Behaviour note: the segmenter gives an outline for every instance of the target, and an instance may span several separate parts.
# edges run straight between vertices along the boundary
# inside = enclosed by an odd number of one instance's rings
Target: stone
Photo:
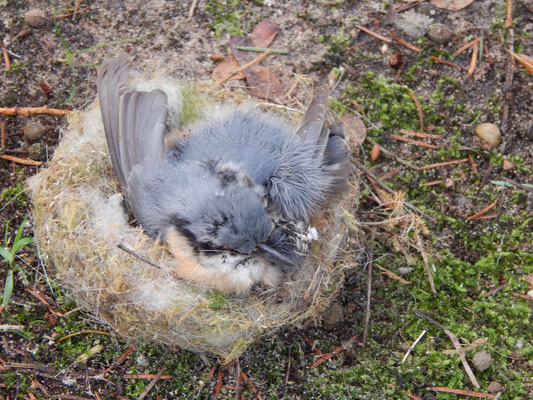
[[[476,127],[475,132],[477,136],[481,139],[482,145],[485,149],[490,150],[495,147],[498,146],[501,140],[501,133],[499,127],[492,123],[482,123]]]
[[[433,42],[441,44],[446,43],[451,39],[453,32],[445,25],[440,23],[436,23],[428,26],[427,33],[428,36]]]
[[[497,382],[493,381],[488,385],[487,390],[489,393],[494,394],[498,393],[504,390],[504,387],[500,384]]]
[[[48,19],[46,13],[42,10],[38,8],[34,8],[29,10],[24,14],[24,18],[26,22],[29,26],[37,28],[37,27],[41,27],[47,24],[48,23]]]
[[[484,371],[490,367],[491,363],[491,356],[489,352],[485,350],[483,350],[475,353],[472,359],[472,363],[475,368],[480,372]]]
[[[31,121],[26,124],[27,125],[23,128],[23,132],[25,139],[31,142],[39,140],[46,132],[48,130],[43,125],[38,122]]]

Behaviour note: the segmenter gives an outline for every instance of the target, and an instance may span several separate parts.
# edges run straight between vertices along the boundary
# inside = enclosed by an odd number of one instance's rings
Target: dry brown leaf
[[[341,118],[344,124],[345,130],[346,131],[350,148],[356,148],[364,142],[366,138],[366,127],[363,121],[356,115],[348,113]]]
[[[252,32],[247,37],[252,40],[252,45],[256,47],[268,47],[274,39],[276,35],[280,32],[280,27],[274,20],[270,19],[265,19],[257,24],[254,28]]]
[[[523,65],[530,74],[533,75],[533,57],[528,56],[523,54],[517,54],[511,51],[507,51],[522,65]]]
[[[213,70],[212,75],[212,79],[217,82],[222,80],[235,71],[241,67],[238,61],[232,56],[228,56]],[[245,79],[245,76],[243,72],[239,72],[229,80],[236,80]]]
[[[281,98],[284,94],[284,90],[278,78],[268,69],[260,65],[254,65],[244,71],[251,94],[257,97],[273,101],[273,100]]]
[[[457,11],[461,10],[465,8],[474,2],[474,0],[430,0],[430,3],[435,7],[451,11]]]
[[[255,59],[258,53],[238,50],[234,46],[246,46],[265,47],[269,45],[280,30],[277,24],[273,20],[267,19],[262,21],[254,28],[252,33],[248,37],[230,36],[230,45],[232,54],[240,65],[244,65]],[[284,96],[284,90],[279,79],[267,68],[260,65],[254,65],[243,71],[247,81],[247,85],[250,89],[251,94],[257,97],[273,101]]]

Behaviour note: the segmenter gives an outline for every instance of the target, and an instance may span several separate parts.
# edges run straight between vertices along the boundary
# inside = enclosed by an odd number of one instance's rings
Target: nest
[[[30,182],[34,207],[33,220],[36,240],[42,260],[60,285],[81,305],[99,320],[104,321],[125,338],[149,340],[198,352],[215,354],[225,363],[241,355],[253,340],[286,324],[297,324],[310,316],[314,316],[327,307],[330,297],[342,285],[346,263],[333,262],[344,235],[343,215],[345,208],[340,204],[316,217],[313,222],[320,234],[320,240],[313,244],[305,265],[297,272],[285,277],[282,284],[274,290],[258,290],[249,295],[226,295],[212,289],[201,287],[175,277],[173,270],[174,261],[163,243],[153,240],[138,227],[130,225],[123,204],[123,198],[113,173],[106,147],[99,107],[95,102],[88,111],[71,113],[67,130],[48,167],[40,171]],[[357,185],[352,185],[352,191],[343,202],[352,209],[357,194]]]

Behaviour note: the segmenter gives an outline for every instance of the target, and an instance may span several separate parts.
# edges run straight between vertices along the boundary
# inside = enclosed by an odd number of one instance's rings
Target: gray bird
[[[308,225],[310,217],[319,210],[329,196],[341,194],[347,187],[347,179],[351,171],[350,154],[342,125],[333,125],[329,130],[325,125],[329,88],[324,86],[319,87],[300,124],[295,130],[273,117],[248,107],[233,107],[192,126],[190,135],[175,139],[168,147],[165,143],[168,113],[167,96],[161,89],[148,92],[133,89],[128,82],[129,58],[124,53],[117,58],[104,61],[98,72],[97,85],[107,144],[113,169],[130,210],[148,235],[166,240],[169,249],[176,259],[176,272],[182,278],[230,293],[245,293],[257,282],[275,287],[283,271],[297,268],[301,264],[312,228]]]

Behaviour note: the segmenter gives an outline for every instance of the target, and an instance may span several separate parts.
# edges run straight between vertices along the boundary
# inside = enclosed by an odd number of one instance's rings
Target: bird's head
[[[274,225],[267,209],[267,200],[262,186],[258,185],[246,174],[240,171],[238,166],[220,164],[207,164],[211,177],[215,177],[215,182],[206,183],[202,191],[202,195],[197,197],[198,201],[194,205],[196,217],[187,218],[187,216],[175,218],[174,223],[177,229],[190,239],[197,249],[208,251],[229,251],[245,255],[255,255],[274,263],[289,265],[294,265],[288,258],[266,244],[274,229]]]

